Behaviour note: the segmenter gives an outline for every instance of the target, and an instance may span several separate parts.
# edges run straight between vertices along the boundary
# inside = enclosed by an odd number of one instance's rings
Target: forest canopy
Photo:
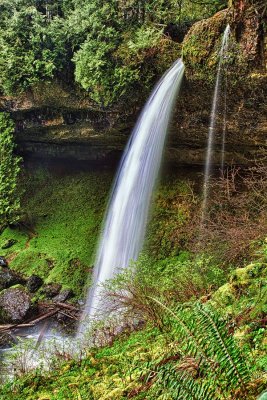
[[[0,6],[1,17],[0,26],[0,91],[6,95],[13,95],[24,91],[36,85],[39,81],[57,79],[63,80],[70,84],[75,84],[83,88],[94,102],[102,106],[107,106],[117,101],[124,94],[132,90],[134,85],[141,85],[149,88],[154,79],[166,69],[164,62],[164,48],[173,46],[173,61],[179,54],[179,45],[188,27],[198,20],[207,17],[227,6],[227,1],[211,0],[111,0],[107,1],[97,0],[4,0]],[[154,62],[159,53],[160,62]]]

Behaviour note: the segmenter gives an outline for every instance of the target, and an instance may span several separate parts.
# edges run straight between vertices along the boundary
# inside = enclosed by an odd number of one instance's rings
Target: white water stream
[[[209,194],[209,187],[211,171],[214,142],[217,113],[219,99],[221,87],[222,66],[224,58],[228,49],[228,44],[230,33],[230,27],[228,24],[223,34],[221,49],[219,55],[219,61],[214,92],[213,97],[211,113],[210,118],[210,122],[208,134],[208,140],[206,157],[205,164],[204,180],[203,191],[203,198],[202,211],[201,226],[205,223],[207,208],[207,202]],[[226,126],[226,98],[224,99],[225,103],[224,110],[225,115],[224,118],[224,122],[222,142],[222,152],[221,165],[225,166],[224,165],[225,140]]]
[[[109,312],[103,297],[103,290],[101,286],[106,281],[112,278],[123,269],[128,267],[131,261],[137,260],[143,244],[152,194],[161,163],[162,155],[168,126],[175,99],[182,81],[184,70],[184,63],[179,59],[164,75],[154,89],[142,112],[130,138],[129,142],[123,156],[114,185],[105,220],[104,228],[98,250],[94,271],[93,285],[88,294],[84,314],[79,329],[78,335],[83,334],[87,327],[88,316],[96,319],[101,318]]]

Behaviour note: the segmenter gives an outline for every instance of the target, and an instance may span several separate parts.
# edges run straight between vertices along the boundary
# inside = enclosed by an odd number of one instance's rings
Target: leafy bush
[[[150,321],[159,328],[163,328],[162,312],[156,303],[150,297],[156,297],[164,300],[169,305],[191,301],[204,297],[208,297],[212,289],[216,288],[226,281],[226,273],[217,266],[213,264],[211,259],[207,259],[200,257],[190,257],[189,254],[184,253],[179,256],[156,262],[146,256],[141,257],[138,263],[129,268],[104,285],[105,293],[105,303],[108,310],[120,311],[124,310],[124,314],[140,318],[146,321]]]
[[[39,12],[35,6],[31,5],[31,1],[29,0],[25,4],[17,3],[17,6],[6,12],[0,26],[0,87],[5,94],[13,94],[19,91],[23,91],[32,86],[42,79],[50,79],[55,76],[55,72],[61,70],[66,62],[65,38],[62,29],[62,22],[59,18],[55,18],[50,22],[48,22],[46,16]]]
[[[15,94],[36,85],[41,80],[50,80],[56,77],[75,81],[85,89],[93,101],[102,106],[107,106],[118,101],[121,97],[135,89],[137,83],[144,89],[150,89],[155,80],[180,55],[180,48],[173,40],[172,28],[180,34],[174,39],[181,41],[188,26],[201,17],[209,15],[222,7],[222,3],[215,0],[211,2],[196,5],[194,1],[188,0],[180,2],[173,0],[147,1],[133,0],[129,2],[110,0],[108,3],[102,0],[58,0],[51,2],[43,0],[17,0],[11,3],[6,0],[0,4],[1,17],[0,26],[0,89],[6,94]]]
[[[113,102],[125,93],[125,92],[133,82],[137,80],[138,76],[138,71],[128,66],[118,65],[115,62],[112,52],[115,48],[113,43],[100,42],[96,39],[90,39],[88,38],[82,46],[80,50],[76,53],[73,59],[76,65],[75,74],[76,81],[80,83],[84,89],[88,90],[92,99],[103,106],[106,106]]]
[[[18,183],[20,171],[21,158],[13,154],[15,146],[13,134],[14,130],[14,124],[7,113],[0,113],[0,227],[4,227],[8,224],[14,223],[19,220],[21,212],[20,197],[21,193],[18,187]]]

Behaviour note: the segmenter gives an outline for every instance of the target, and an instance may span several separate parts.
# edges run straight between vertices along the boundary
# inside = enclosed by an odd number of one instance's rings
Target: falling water
[[[213,97],[208,136],[208,141],[206,157],[205,163],[204,182],[203,193],[202,216],[202,225],[204,224],[206,215],[207,201],[209,193],[209,182],[211,170],[212,158],[214,139],[217,111],[220,91],[221,77],[222,67],[223,61],[226,51],[228,47],[228,41],[230,33],[230,27],[231,26],[227,25],[223,36],[221,48],[219,55],[219,61],[216,80],[215,88]],[[223,151],[224,153],[225,141],[226,121],[225,124],[225,128],[223,140]],[[226,117],[226,109],[225,111],[225,119]],[[224,163],[224,157],[223,160]]]
[[[226,138],[227,120],[227,76],[225,72],[224,77],[224,90],[223,109],[223,124],[222,139],[221,158],[221,172],[223,175],[225,160],[225,142]],[[227,53],[228,49],[228,41],[227,39],[225,46],[225,53]]]
[[[178,59],[165,74],[154,89],[140,116],[132,134],[124,154],[115,182],[105,221],[103,234],[101,239],[95,264],[93,285],[88,294],[83,320],[85,321],[85,317],[96,318],[108,312],[104,304],[101,285],[107,280],[112,278],[124,268],[128,267],[130,262],[137,259],[143,244],[149,209],[153,189],[159,171],[166,134],[175,98],[182,81],[184,66],[182,61]],[[86,323],[81,322],[79,329],[79,335],[86,331]]]

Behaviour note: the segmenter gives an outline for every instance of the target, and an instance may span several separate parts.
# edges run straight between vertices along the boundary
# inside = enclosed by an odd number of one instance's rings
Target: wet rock
[[[3,256],[0,256],[0,266],[4,267],[8,267],[8,264],[6,260]]]
[[[57,295],[58,296],[53,297],[53,301],[56,302],[64,302],[68,299],[72,297],[74,294],[72,290],[70,289],[66,289],[62,291]]]
[[[7,249],[11,247],[18,242],[16,241],[18,240],[13,239],[9,239],[2,245],[2,249]]]
[[[24,288],[10,288],[3,291],[0,295],[0,321],[3,323],[21,323],[28,313],[31,307],[31,299],[29,295]]]
[[[60,290],[61,290],[62,286],[61,284],[53,283],[45,285],[42,291],[46,296],[47,297],[51,299],[59,294]]]
[[[18,284],[23,284],[26,282],[25,281],[21,275],[20,275],[16,272],[5,266],[0,266],[0,290],[2,290]]]
[[[26,286],[29,291],[29,292],[33,293],[37,291],[43,284],[43,279],[36,275],[31,275],[33,276],[30,276],[27,282]]]

